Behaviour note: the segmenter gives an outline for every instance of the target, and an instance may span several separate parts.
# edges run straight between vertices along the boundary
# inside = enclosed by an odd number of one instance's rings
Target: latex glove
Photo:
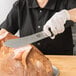
[[[4,29],[1,29],[0,32],[0,40],[2,40],[8,33],[9,32]]]
[[[49,37],[50,35],[51,39],[54,39],[57,34],[63,33],[65,29],[64,25],[68,19],[69,20],[70,20],[70,16],[67,10],[62,10],[62,11],[55,13],[46,23],[43,28],[43,30]],[[53,35],[52,37],[51,37],[51,33],[52,31]],[[51,31],[50,33],[49,29],[51,29]]]

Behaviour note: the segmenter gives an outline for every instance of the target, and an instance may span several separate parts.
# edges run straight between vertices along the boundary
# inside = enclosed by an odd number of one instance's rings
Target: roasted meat
[[[31,45],[26,46],[24,47],[16,48],[12,48],[8,47],[3,44],[6,40],[17,38],[19,37],[13,35],[9,33],[4,37],[4,38],[0,40],[0,76],[53,76],[52,64],[51,63],[48,58],[45,57],[40,51],[41,50],[38,50],[35,46]],[[20,54],[21,53],[16,54],[20,56],[15,57],[15,52],[17,52],[18,51],[22,53]],[[21,52],[22,51],[24,52]]]

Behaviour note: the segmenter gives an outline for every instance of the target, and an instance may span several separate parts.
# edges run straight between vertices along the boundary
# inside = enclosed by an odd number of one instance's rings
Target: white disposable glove
[[[62,11],[55,13],[46,23],[43,28],[43,30],[46,34],[52,38],[51,39],[54,39],[57,34],[63,33],[65,29],[64,25],[68,19],[69,20],[70,20],[70,16],[67,10],[62,10]],[[51,36],[52,34],[51,33],[52,31],[53,35],[52,37]],[[50,33],[49,28],[51,31]]]

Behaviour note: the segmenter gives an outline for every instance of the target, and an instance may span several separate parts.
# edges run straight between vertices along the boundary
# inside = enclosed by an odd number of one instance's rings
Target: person
[[[42,52],[45,54],[67,55],[72,55],[73,53],[73,47],[74,47],[73,43],[71,27],[69,27],[65,28],[64,25],[66,26],[70,25],[68,26],[74,25],[74,22],[76,22],[76,7],[75,9],[76,5],[76,0],[19,0],[14,3],[16,4],[14,4],[12,9],[8,15],[6,20],[1,24],[0,29],[1,27],[0,36],[5,32],[3,31],[7,32],[8,31],[12,33],[13,34],[15,34],[19,29],[20,37],[22,37],[27,36],[41,31],[43,30],[49,37],[42,40],[38,41],[34,43],[31,43],[35,46]],[[53,36],[50,35],[54,34],[53,35]]]

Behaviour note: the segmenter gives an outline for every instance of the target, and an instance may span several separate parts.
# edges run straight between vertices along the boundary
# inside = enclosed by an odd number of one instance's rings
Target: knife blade
[[[24,37],[16,39],[11,39],[5,42],[4,45],[8,47],[15,48],[22,47],[20,46],[25,46],[29,44],[31,44],[38,41],[48,37],[49,36],[45,34],[44,31],[43,31],[36,33],[29,36]],[[65,25],[64,24],[65,28],[70,27],[75,23],[71,21],[70,20],[70,24]],[[54,36],[51,30],[50,29],[51,34],[51,38],[54,38]]]
[[[48,37],[43,31],[36,33],[29,36],[24,37],[16,39],[12,39],[8,40],[4,43],[5,46],[13,48],[17,48],[22,46],[26,46],[27,45],[38,41]]]

